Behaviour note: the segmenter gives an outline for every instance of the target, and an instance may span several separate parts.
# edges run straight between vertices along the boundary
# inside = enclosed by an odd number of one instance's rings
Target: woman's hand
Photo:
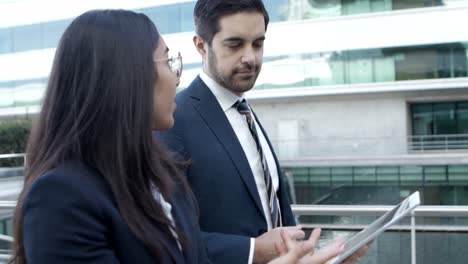
[[[344,240],[338,239],[333,243],[320,250],[315,253],[315,248],[321,232],[321,229],[314,229],[311,234],[308,240],[304,241],[293,241],[285,232],[281,232],[283,243],[279,244],[275,244],[276,248],[280,255],[281,256],[268,263],[270,264],[288,264],[292,263],[309,264],[323,264],[337,256],[344,251]]]

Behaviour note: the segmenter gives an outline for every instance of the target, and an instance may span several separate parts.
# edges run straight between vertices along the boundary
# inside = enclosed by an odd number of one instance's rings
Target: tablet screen
[[[351,255],[357,250],[376,237],[386,229],[390,226],[402,219],[404,216],[411,212],[414,208],[420,204],[420,196],[418,191],[412,194],[391,210],[380,217],[360,232],[349,239],[345,243],[345,252],[331,261],[330,264],[339,263],[344,260]]]

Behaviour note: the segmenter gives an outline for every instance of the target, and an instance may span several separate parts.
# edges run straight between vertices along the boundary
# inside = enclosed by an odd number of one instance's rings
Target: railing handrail
[[[425,139],[440,138],[447,138],[458,137],[456,138],[463,137],[467,137],[468,139],[468,134],[437,134],[433,135],[410,135],[406,137],[411,138],[421,138]]]
[[[0,209],[14,209],[16,207],[17,203],[17,201],[0,201]]]
[[[26,155],[25,153],[12,153],[8,154],[0,154],[0,159],[12,158],[23,157],[23,159]]]
[[[292,208],[294,215],[316,215],[329,216],[333,215],[340,216],[347,216],[351,215],[356,216],[379,216],[391,210],[395,206],[377,205],[315,205],[293,204]],[[424,206],[418,206],[414,211],[416,217],[468,217],[468,206],[434,206],[426,205]]]
[[[358,216],[377,216],[382,215],[392,209],[394,206],[382,205],[316,205],[295,204],[291,205],[293,213],[297,215],[322,215],[328,216],[332,215],[343,216],[347,216],[351,215]],[[459,206],[445,205],[439,206],[423,205],[418,207],[414,210],[415,216],[424,217],[468,217],[468,206]],[[16,201],[0,201],[0,209],[14,209],[17,203]]]

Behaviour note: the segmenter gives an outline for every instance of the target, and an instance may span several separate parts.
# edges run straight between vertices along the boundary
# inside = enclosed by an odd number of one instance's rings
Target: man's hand
[[[255,246],[253,263],[266,263],[280,255],[276,248],[279,244],[279,247],[284,248],[283,239],[281,233],[285,233],[282,235],[287,237],[292,240],[302,240],[305,238],[305,234],[300,225],[299,226],[279,227],[271,230],[263,234],[255,239]]]

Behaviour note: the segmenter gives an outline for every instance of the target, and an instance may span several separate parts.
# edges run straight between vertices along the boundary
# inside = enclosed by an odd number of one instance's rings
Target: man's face
[[[235,14],[222,17],[219,22],[220,27],[220,31],[214,35],[211,46],[206,43],[205,46],[206,53],[204,56],[204,71],[217,82],[224,87],[240,96],[253,87],[261,69],[263,54],[263,45],[265,37],[265,24],[263,14],[256,12],[241,12]]]

